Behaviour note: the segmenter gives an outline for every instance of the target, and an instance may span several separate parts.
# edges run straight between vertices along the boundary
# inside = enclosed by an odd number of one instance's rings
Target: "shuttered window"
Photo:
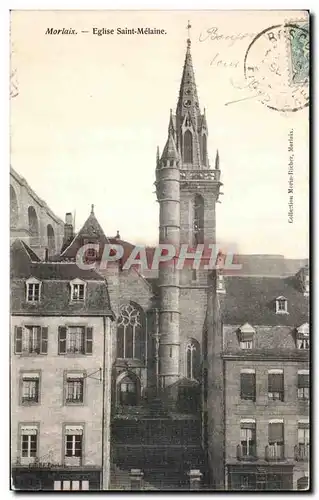
[[[284,424],[281,422],[270,422],[269,425],[268,434],[268,438],[269,444],[283,444],[284,440]]]
[[[48,350],[48,327],[32,326],[26,326],[24,327],[15,327],[14,335],[15,351],[16,354],[47,354]]]
[[[93,350],[93,327],[70,326],[72,327],[59,326],[58,333],[59,354],[92,354]]]
[[[268,398],[272,400],[278,400],[283,401],[284,399],[284,377],[283,372],[273,373],[269,372],[268,375]]]
[[[240,395],[241,399],[255,401],[256,399],[256,377],[255,373],[250,373],[242,372],[240,375]]]
[[[309,389],[310,391],[309,382],[309,373],[310,372],[306,373],[306,370],[298,372],[298,399],[303,400],[309,400]]]

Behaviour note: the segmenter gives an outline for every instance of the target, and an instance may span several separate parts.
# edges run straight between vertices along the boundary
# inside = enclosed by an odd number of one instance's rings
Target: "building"
[[[45,250],[47,247],[49,255],[52,255],[61,249],[63,238],[63,230],[64,226],[63,221],[54,214],[43,200],[41,200],[22,177],[12,168],[10,170],[10,230],[11,242],[16,238],[22,239],[42,260],[45,256]]]
[[[302,412],[295,388],[288,388],[289,376],[299,377],[305,384],[308,361],[306,349],[299,349],[293,336],[299,329],[305,333],[308,314],[304,292],[301,288],[304,270],[294,277],[305,263],[287,260],[280,256],[241,256],[242,268],[240,276],[224,276],[203,268],[193,269],[193,258],[188,257],[180,270],[174,261],[163,263],[154,271],[141,269],[139,263],[126,268],[135,244],[106,234],[99,223],[93,207],[79,233],[74,234],[72,215],[67,213],[64,227],[63,241],[42,263],[24,243],[16,243],[32,262],[32,273],[20,275],[20,262],[13,262],[19,285],[13,285],[13,306],[13,326],[20,327],[29,322],[30,306],[24,302],[24,286],[37,285],[36,281],[23,282],[29,279],[41,281],[42,269],[48,269],[48,284],[59,285],[64,296],[73,284],[80,288],[85,281],[89,290],[92,281],[100,290],[106,302],[98,311],[91,311],[92,303],[83,313],[89,326],[94,316],[100,337],[93,337],[98,347],[111,338],[106,354],[97,348],[94,357],[69,358],[58,354],[57,331],[62,317],[74,325],[85,320],[65,297],[63,312],[56,303],[57,317],[40,303],[35,322],[50,330],[52,338],[43,371],[52,383],[59,369],[61,383],[51,418],[43,417],[41,428],[53,429],[54,442],[49,446],[51,432],[43,442],[61,455],[63,449],[61,419],[70,426],[75,409],[62,405],[64,370],[82,371],[91,374],[100,369],[110,377],[110,385],[97,385],[94,401],[81,409],[83,416],[75,424],[95,422],[94,433],[86,450],[96,450],[95,460],[88,458],[84,466],[94,465],[102,478],[101,488],[124,489],[140,488],[177,490],[193,488],[230,489],[254,488],[257,484],[257,465],[267,469],[263,485],[294,488],[306,474],[307,462],[294,457],[306,456],[295,435],[296,421],[305,425],[306,411]],[[207,148],[208,129],[205,111],[201,114],[191,55],[191,43],[188,39],[176,111],[170,112],[167,141],[162,152],[157,151],[155,175],[156,194],[159,205],[159,244],[170,244],[179,249],[182,244],[191,248],[216,242],[216,204],[220,197],[221,179],[220,160],[218,152],[211,168]],[[276,471],[269,458],[281,448],[268,439],[268,426],[275,420],[284,419],[285,459],[276,462]],[[239,442],[241,423],[247,427],[254,420],[257,434],[258,460],[250,460],[243,453],[245,443]],[[240,400],[241,370],[256,370],[256,401]],[[284,370],[284,401],[271,400],[269,394],[279,393],[265,389],[269,371],[270,380],[277,380],[278,370]],[[60,467],[51,482],[61,488],[61,481],[78,481],[83,471],[78,464],[73,469]],[[15,375],[12,382],[17,402],[20,370],[31,373],[30,358],[13,355]],[[24,425],[38,417],[40,405],[18,406],[17,419]],[[103,256],[109,245],[119,245],[124,249],[120,260],[105,264]],[[147,248],[139,260],[150,263],[157,249]],[[19,431],[16,425],[12,448],[17,449]],[[85,245],[89,245],[80,259],[90,270],[79,266],[79,257]],[[242,372],[244,383],[252,373]],[[110,463],[110,483],[107,478],[107,463]],[[283,300],[288,306],[288,311],[281,310]],[[42,410],[51,405],[49,396]],[[252,344],[245,336],[254,334]],[[39,284],[38,290],[51,291]],[[250,448],[254,439],[246,438]],[[110,436],[110,461],[107,453]],[[97,485],[98,480],[91,479],[90,484]],[[109,322],[114,312],[115,322]]]
[[[25,490],[89,490],[107,489],[109,480],[110,422],[111,346],[111,323],[113,316],[110,306],[107,284],[103,278],[93,271],[80,270],[75,263],[53,263],[42,261],[21,239],[16,239],[11,246],[11,354],[11,451],[13,488]]]
[[[284,490],[308,488],[310,449],[309,432],[309,359],[310,337],[308,320],[309,270],[305,267],[293,276],[264,276],[244,275],[244,269],[240,276],[225,276],[223,285],[218,296],[221,315],[221,341],[215,343],[220,366],[218,380],[213,385],[219,385],[219,392],[224,393],[221,404],[223,417],[220,423],[221,438],[219,443],[225,458],[225,488],[231,490]],[[209,445],[210,449],[216,444],[216,435]],[[216,410],[211,406],[210,412],[216,416]],[[217,454],[212,448],[211,453],[213,457]]]

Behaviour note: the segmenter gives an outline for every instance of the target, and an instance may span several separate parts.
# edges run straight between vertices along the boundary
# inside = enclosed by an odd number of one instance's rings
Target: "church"
[[[234,340],[242,350],[233,357],[245,366],[254,364],[254,358],[249,358],[255,342],[245,339],[257,336],[258,324],[280,325],[294,333],[301,325],[307,339],[307,304],[306,281],[308,274],[306,261],[289,261],[279,256],[250,256],[243,257],[243,275],[247,275],[245,286],[256,296],[256,304],[264,295],[264,290],[250,279],[256,275],[265,275],[275,285],[267,303],[255,306],[268,311],[264,324],[262,314],[255,320],[242,314],[243,318],[231,317],[243,292],[238,284],[242,276],[223,277],[220,273],[190,264],[179,270],[173,258],[154,271],[140,269],[138,265],[126,269],[124,264],[134,247],[133,243],[122,240],[119,233],[115,236],[105,235],[92,206],[91,212],[79,232],[75,235],[71,213],[66,214],[65,226],[58,221],[57,229],[62,245],[57,253],[43,251],[47,248],[46,235],[33,246],[31,239],[23,244],[34,249],[27,253],[33,260],[39,258],[51,264],[51,272],[57,266],[75,265],[78,253],[84,245],[92,245],[84,256],[91,265],[100,263],[105,245],[120,245],[124,250],[122,259],[95,268],[93,280],[103,278],[107,284],[109,329],[109,394],[102,397],[109,397],[109,445],[110,476],[109,489],[131,489],[133,484],[138,488],[176,490],[193,488],[228,489],[255,489],[258,471],[254,470],[256,459],[249,453],[239,458],[230,446],[229,473],[225,454],[226,432],[232,433],[243,417],[255,417],[256,407],[246,408],[228,428],[225,368],[225,323],[229,332],[243,332],[243,340],[234,334]],[[191,249],[216,243],[216,207],[222,185],[218,151],[211,166],[207,149],[208,125],[199,103],[191,53],[191,42],[188,38],[176,111],[168,115],[168,135],[163,151],[157,150],[155,170],[156,195],[159,206],[159,244],[172,244],[177,250],[184,244]],[[261,456],[264,469],[270,468],[263,485],[277,484],[279,489],[293,488],[293,470],[281,463],[285,456],[276,462],[276,471],[271,470],[272,462]],[[307,342],[294,344],[292,339],[288,358],[271,356],[271,368],[283,367],[285,361],[295,364],[295,377],[299,368],[308,369]],[[85,301],[85,281],[90,282],[90,276],[79,272],[75,301]],[[300,312],[290,316],[280,314],[283,300],[289,303],[290,293]],[[307,410],[306,405],[295,411],[303,417],[304,429]],[[249,447],[256,447],[256,438],[251,436],[245,439]],[[146,248],[147,259],[151,261],[155,248]],[[306,469],[301,467],[299,477],[307,476]],[[250,464],[250,471],[243,470],[242,463]]]

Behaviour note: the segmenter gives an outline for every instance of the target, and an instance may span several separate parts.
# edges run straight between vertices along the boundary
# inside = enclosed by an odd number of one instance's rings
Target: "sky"
[[[79,229],[89,215],[93,203],[96,215],[106,234],[112,237],[118,229],[123,240],[152,245],[158,241],[158,205],[154,191],[156,147],[165,148],[170,107],[175,111],[186,49],[187,23],[191,22],[192,55],[201,111],[205,108],[209,131],[208,150],[212,166],[217,148],[219,152],[223,194],[217,207],[217,242],[234,245],[241,254],[281,254],[291,258],[302,258],[308,256],[309,196],[309,126],[308,107],[291,113],[271,109],[261,102],[247,86],[244,75],[244,60],[248,47],[257,34],[272,26],[304,17],[306,13],[295,11],[14,11],[11,17],[11,69],[18,94],[11,100],[11,165],[60,218],[64,219],[66,212],[75,212],[75,228]],[[292,129],[294,140],[294,220],[290,224],[288,214],[288,194],[289,134]],[[93,28],[118,29],[148,27],[166,30],[164,35],[93,35]],[[77,35],[45,35],[47,28],[77,30]],[[282,87],[274,85],[272,92],[280,94]],[[257,61],[262,49],[255,45]]]

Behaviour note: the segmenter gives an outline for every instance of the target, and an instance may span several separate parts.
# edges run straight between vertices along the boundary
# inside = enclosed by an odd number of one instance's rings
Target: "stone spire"
[[[203,139],[203,135],[207,136],[206,120],[204,115],[201,115],[191,53],[191,40],[188,38],[185,58],[176,111],[176,116],[172,116],[172,123],[175,124],[175,142],[181,158],[181,168],[195,170],[208,167],[207,154],[206,150],[207,138]],[[190,24],[186,27],[190,30]],[[203,141],[205,141],[205,145],[203,147]]]
[[[174,139],[173,135],[173,131],[169,126],[168,138],[161,157],[161,162],[169,160],[173,160],[177,161],[179,160],[179,156]]]

